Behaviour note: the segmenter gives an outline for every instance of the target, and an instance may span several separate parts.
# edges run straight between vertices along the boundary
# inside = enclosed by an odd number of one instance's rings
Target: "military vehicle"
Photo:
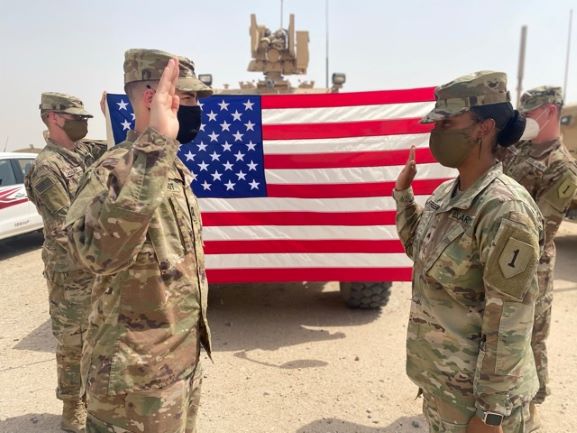
[[[577,104],[572,104],[563,107],[561,115],[561,131],[564,143],[575,159],[577,159]],[[570,209],[568,212],[567,217],[572,220],[577,221],[577,195],[573,201]]]
[[[328,88],[315,87],[315,81],[301,81],[296,87],[284,76],[291,75],[306,75],[309,63],[309,31],[295,31],[295,18],[292,13],[289,18],[289,25],[287,29],[282,28],[273,32],[267,27],[257,23],[256,15],[252,13],[249,30],[252,59],[246,69],[250,72],[263,72],[264,78],[253,81],[241,81],[238,88],[232,88],[226,83],[223,89],[214,89],[216,94],[254,94],[321,93],[329,93],[338,92],[347,79],[344,73],[332,73],[332,87]],[[206,84],[212,85],[212,74],[200,74],[198,78]]]
[[[309,31],[296,31],[294,14],[290,15],[288,29],[281,28],[273,32],[268,28],[257,23],[256,15],[252,13],[249,29],[252,59],[246,69],[250,72],[263,72],[263,78],[255,81],[240,82],[238,88],[231,88],[228,84],[221,89],[213,89],[216,94],[295,94],[318,93],[334,93],[340,91],[346,80],[345,73],[332,73],[332,84],[330,88],[315,87],[314,81],[303,81],[295,86],[285,76],[290,75],[301,75],[306,74],[309,63]],[[388,303],[392,282],[340,282],[340,291],[345,302],[350,308],[376,309]],[[210,86],[213,80],[211,74],[199,74],[199,79]]]

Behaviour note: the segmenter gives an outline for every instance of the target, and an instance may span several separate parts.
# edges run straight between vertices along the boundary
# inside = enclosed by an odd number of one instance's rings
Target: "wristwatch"
[[[489,411],[485,411],[479,408],[478,407],[476,414],[485,424],[493,426],[499,426],[502,424],[504,417],[503,415],[498,413]]]

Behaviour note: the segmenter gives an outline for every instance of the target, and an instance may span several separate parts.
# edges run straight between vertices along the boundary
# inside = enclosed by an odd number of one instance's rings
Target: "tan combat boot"
[[[61,424],[61,429],[67,432],[74,433],[85,433],[85,430],[87,414],[85,403],[81,400],[63,400],[63,410]]]

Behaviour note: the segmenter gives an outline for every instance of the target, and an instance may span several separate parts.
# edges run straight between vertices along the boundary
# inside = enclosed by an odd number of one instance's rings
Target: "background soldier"
[[[411,187],[416,171],[413,147],[409,160],[397,179],[394,194],[397,205],[397,228],[407,254],[414,260],[412,300],[407,339],[407,374],[423,393],[423,408],[431,432],[474,433],[518,433],[528,431],[529,405],[538,388],[530,337],[538,285],[536,271],[543,234],[542,220],[537,206],[524,188],[503,173],[495,155],[497,146],[509,146],[520,139],[526,120],[513,109],[506,87],[506,74],[497,72],[483,71],[461,77],[435,89],[436,106],[421,122],[436,124],[431,133],[429,145],[434,156],[442,165],[458,169],[460,176],[439,186],[423,207],[416,204]]]
[[[78,98],[60,93],[42,93],[40,107],[42,119],[49,129],[45,134],[47,145],[39,154],[32,169],[27,175],[25,181],[28,197],[36,206],[43,220],[45,239],[42,252],[49,294],[49,307],[53,333],[57,341],[56,353],[58,380],[57,397],[64,402],[61,426],[64,430],[75,432],[83,431],[86,417],[85,405],[80,395],[80,361],[90,302],[90,294],[93,277],[73,261],[67,250],[67,238],[63,229],[66,215],[76,191],[80,177],[89,165],[99,158],[106,149],[106,143],[82,140],[87,132],[87,119],[92,116],[86,111]]]
[[[528,141],[522,141],[500,153],[505,173],[514,178],[527,189],[539,207],[545,220],[545,248],[538,267],[538,274],[540,291],[536,308],[532,342],[540,384],[540,389],[534,400],[536,404],[542,403],[549,393],[546,342],[550,330],[555,258],[555,247],[554,238],[577,189],[577,164],[561,141],[560,134],[560,115],[563,102],[561,87],[542,86],[528,91],[522,95],[520,109],[529,119],[533,119],[538,125],[539,131],[536,137]]]
[[[190,142],[200,127],[200,109],[195,98],[210,95],[211,90],[196,78],[192,61],[157,50],[135,50],[125,52],[124,72],[125,88],[135,113],[135,130],[129,132],[126,140],[105,154],[84,178],[67,220],[69,237],[80,260],[98,276],[93,289],[92,308],[87,339],[82,359],[82,376],[86,390],[88,411],[87,432],[101,432],[194,433],[200,396],[201,374],[199,365],[200,343],[210,355],[210,337],[206,314],[208,289],[205,272],[199,206],[190,188],[191,174],[177,157],[179,141]]]

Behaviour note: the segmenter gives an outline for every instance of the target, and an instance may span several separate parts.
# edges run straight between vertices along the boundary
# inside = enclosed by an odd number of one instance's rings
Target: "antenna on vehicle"
[[[521,29],[521,35],[519,56],[518,69],[517,99],[516,100],[516,108],[520,107],[519,106],[522,89],[522,84],[524,76],[525,55],[526,49],[527,30],[527,26],[525,24]]]
[[[328,0],[325,0],[325,13],[326,35],[326,51],[325,74],[325,88],[328,88],[329,76],[329,4]]]
[[[3,151],[5,152],[7,151],[7,147],[9,140],[9,136],[7,136],[5,142]]]
[[[567,89],[568,77],[570,57],[570,50],[572,30],[572,23],[573,11],[572,9],[570,10],[569,21],[568,37],[567,48],[566,61],[565,68],[565,72],[563,92],[563,97],[564,101],[566,101],[567,95]]]

